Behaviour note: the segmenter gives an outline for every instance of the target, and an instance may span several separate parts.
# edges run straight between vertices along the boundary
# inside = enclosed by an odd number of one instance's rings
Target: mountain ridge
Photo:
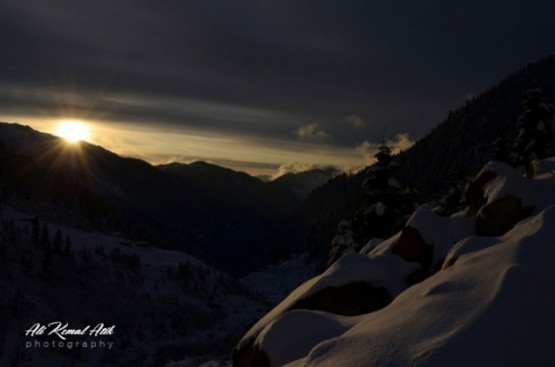
[[[46,133],[40,133],[24,125],[1,123],[0,128],[0,156],[4,166],[0,174],[0,189],[4,201],[51,219],[71,224],[113,232],[121,231],[138,240],[145,240],[162,247],[184,250],[209,262],[230,268],[229,260],[246,244],[265,235],[287,211],[298,205],[298,199],[291,194],[280,189],[268,186],[246,174],[215,166],[210,166],[211,171],[224,175],[224,180],[211,180],[218,183],[217,190],[209,185],[211,181],[197,174],[197,181],[183,179],[139,159],[122,157],[99,146],[84,142],[74,145],[65,143],[62,139]],[[229,185],[230,177],[248,183],[247,187],[259,187],[254,196],[246,189]],[[192,168],[207,168],[206,164],[195,164]],[[208,186],[204,187],[200,183],[205,182]]]

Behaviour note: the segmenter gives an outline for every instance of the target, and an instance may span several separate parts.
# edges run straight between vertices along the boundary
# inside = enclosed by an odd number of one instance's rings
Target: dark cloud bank
[[[0,4],[0,41],[3,55],[0,59],[0,116],[77,117],[172,129],[191,129],[271,141],[304,141],[354,149],[366,140],[375,141],[386,124],[392,138],[398,133],[408,133],[414,138],[424,135],[445,116],[448,110],[461,104],[468,95],[478,93],[510,72],[555,50],[555,3],[551,1],[296,1],[145,1],[3,0]]]

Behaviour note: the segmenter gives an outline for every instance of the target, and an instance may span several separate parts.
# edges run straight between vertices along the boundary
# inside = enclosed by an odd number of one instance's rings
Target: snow
[[[406,288],[404,280],[406,277],[419,268],[419,266],[414,264],[409,263],[396,256],[367,256],[356,253],[348,253],[341,258],[327,270],[309,287],[305,291],[304,297],[308,297],[320,290],[329,287],[338,287],[347,284],[359,282],[365,282],[385,287],[392,298]]]
[[[433,269],[439,262],[443,260],[448,252],[455,243],[468,236],[474,234],[474,219],[465,217],[462,212],[453,214],[451,217],[441,217],[427,206],[423,205],[416,210],[407,222],[406,227],[411,227],[417,230],[426,244],[434,246],[432,265]]]
[[[541,160],[533,160],[532,164],[535,174],[534,180],[543,179],[553,179],[555,176],[555,157]]]
[[[484,193],[488,204],[508,196],[513,196],[520,199],[524,208],[530,207],[534,207],[536,213],[544,209],[548,205],[547,203],[555,203],[555,185],[553,185],[555,176],[548,177],[549,173],[540,174],[539,179],[532,180],[521,176],[518,172],[508,165],[500,162],[493,161],[487,164],[482,170],[479,175],[487,171],[495,172],[498,175],[484,186]],[[553,158],[546,160],[535,160],[535,167],[553,167]]]
[[[177,266],[181,263],[189,263],[196,266],[203,266],[208,267],[202,261],[184,252],[168,250],[154,247],[132,247],[136,243],[117,236],[108,235],[94,231],[87,231],[59,225],[41,220],[42,223],[46,223],[50,234],[54,234],[58,228],[65,235],[70,236],[74,250],[86,249],[94,253],[95,247],[99,246],[103,247],[106,253],[119,249],[122,254],[130,255],[134,254],[138,256],[142,264],[154,266]],[[28,222],[33,216],[16,211],[9,207],[4,207],[0,212],[0,217],[4,219],[12,219],[22,225],[27,221],[27,225],[30,229],[30,222]]]
[[[378,244],[372,249],[371,248],[370,252],[367,254],[371,256],[392,254],[392,250],[393,248],[400,238],[401,232],[398,232],[398,233],[388,239],[382,241]]]
[[[322,341],[338,336],[342,334],[357,323],[362,317],[354,317],[340,316],[328,313],[318,311],[300,310],[295,310],[285,313],[279,316],[262,330],[257,340],[259,344],[269,357],[272,366],[281,366],[304,356],[316,345]]]
[[[432,263],[432,268],[435,268],[445,257],[453,245],[458,241],[470,235],[474,234],[474,222],[472,218],[466,218],[462,212],[453,214],[451,217],[444,217],[440,216],[433,211],[426,205],[421,205],[413,214],[407,222],[406,227],[411,227],[417,230],[426,244],[432,245],[434,247]],[[401,232],[388,239],[381,242],[367,252],[370,255],[384,255],[392,253],[393,248],[399,239]]]
[[[289,259],[277,264],[268,266],[258,271],[250,273],[239,280],[244,286],[260,295],[273,306],[283,300],[289,293],[305,281],[314,276],[315,272],[316,262],[308,263],[308,253],[293,256]]]
[[[458,247],[466,247],[455,264],[405,291],[386,308],[364,316],[360,322],[339,337],[327,340],[314,347],[305,360],[297,360],[293,365],[304,366],[471,366],[542,366],[555,365],[555,350],[551,347],[555,336],[555,286],[553,282],[555,276],[553,239],[555,235],[555,207],[551,207],[529,219],[521,222],[505,235],[496,239],[477,237],[467,239]]]
[[[309,297],[319,291],[328,287],[337,287],[358,282],[365,282],[377,286],[383,286],[392,298],[408,287],[403,279],[420,268],[419,264],[408,262],[397,256],[392,255],[382,256],[368,256],[357,253],[351,252],[344,255],[323,273],[307,281],[297,288],[282,302],[255,324],[245,335],[238,345],[239,350],[248,342],[259,335],[260,331],[279,316],[290,309],[297,301]]]
[[[286,311],[294,301],[324,287],[353,281],[359,277],[374,281],[399,277],[407,263],[391,253],[401,233],[388,239],[368,242],[359,255],[351,252],[340,259],[323,274],[308,281],[296,290],[279,306],[252,328],[249,335],[267,352],[274,367],[356,366],[361,367],[396,366],[555,366],[555,350],[551,345],[555,337],[555,248],[554,244],[555,234],[555,158],[534,162],[535,180],[526,179],[511,167],[498,162],[491,162],[483,169],[494,171],[498,176],[485,185],[486,197],[489,203],[511,194],[536,208],[533,216],[521,221],[501,237],[481,237],[473,234],[474,221],[460,213],[443,218],[425,206],[419,207],[406,225],[417,229],[425,242],[434,245],[434,262],[439,262],[446,253],[443,269],[427,279],[405,290],[391,294],[397,296],[388,306],[375,312],[350,318],[311,311]],[[387,262],[399,259],[399,270]]]
[[[372,238],[360,249],[359,253],[368,255],[372,250],[384,241],[383,239],[377,238]]]
[[[344,235],[338,234],[336,235],[335,235],[331,242],[332,246],[345,246],[346,243],[346,239]]]
[[[388,185],[391,187],[395,188],[400,189],[401,187],[399,183],[395,178],[391,177],[388,180]]]
[[[340,221],[338,225],[338,229],[348,229],[350,225],[349,221],[345,219],[344,219]]]
[[[384,215],[386,208],[386,206],[382,201],[375,203],[372,205],[370,207],[367,211],[367,214],[375,213],[377,216],[381,216]]]
[[[234,337],[260,318],[268,308],[268,303],[275,304],[297,285],[314,274],[312,265],[306,265],[306,254],[287,261],[288,267],[282,265],[283,273],[277,273],[270,268],[249,276],[249,281],[243,282],[248,291],[244,293],[237,291],[218,293],[215,301],[225,315],[213,328],[199,328],[194,334],[181,338],[156,341],[134,342],[133,347],[122,352],[119,357],[122,364],[131,363],[139,356],[143,359],[142,366],[151,363],[159,349],[197,345],[214,347],[210,355],[196,355],[175,364],[186,367],[203,365],[208,366],[231,366],[226,359],[229,355],[216,355],[225,347],[220,344],[229,342],[230,336]],[[208,289],[216,289],[216,283],[227,276],[216,269],[205,264],[200,260],[186,253],[151,247],[133,247],[133,242],[122,237],[68,227],[41,220],[41,224],[46,224],[52,236],[59,228],[63,235],[71,237],[72,247],[75,252],[85,249],[94,255],[96,247],[102,247],[107,255],[114,250],[119,250],[121,254],[136,255],[140,258],[144,280],[142,284],[134,287],[135,291],[155,299],[165,295],[175,296],[182,302],[203,309],[209,308],[206,294],[191,294],[181,288],[173,281],[166,279],[168,268],[186,264],[206,270],[200,285]],[[4,206],[0,211],[0,219],[13,221],[24,232],[30,233],[34,214],[25,214]],[[27,298],[39,309],[43,309],[44,300]],[[46,365],[43,361],[34,357],[35,365]],[[262,289],[266,285],[266,293],[259,292],[255,285]],[[276,280],[268,282],[270,271]],[[217,289],[221,291],[226,284],[219,284]],[[52,310],[44,309],[43,314],[51,314]],[[257,293],[261,297],[253,297],[252,293]],[[56,365],[64,365],[63,360]],[[144,354],[149,355],[145,361]],[[222,356],[222,360],[215,359]],[[3,361],[0,357],[0,366]]]

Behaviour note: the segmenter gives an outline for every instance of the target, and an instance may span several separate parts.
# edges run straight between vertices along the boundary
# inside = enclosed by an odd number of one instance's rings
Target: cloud
[[[363,120],[360,116],[352,115],[351,116],[347,116],[343,119],[348,123],[350,123],[353,127],[357,129],[361,128],[365,126],[365,122]]]
[[[415,141],[411,140],[408,133],[399,133],[393,139],[386,141],[386,145],[393,147],[393,154],[398,154],[398,153],[407,149],[414,145]],[[373,161],[375,160],[374,156],[377,152],[377,150],[380,144],[378,142],[374,143],[371,143],[367,140],[366,140],[356,147],[356,151],[361,155],[367,159]]]
[[[278,167],[277,171],[272,177],[272,179],[275,179],[289,173],[297,173],[306,171],[314,169],[319,169],[336,168],[331,165],[323,165],[307,163],[294,162],[290,162],[282,165]]]
[[[331,135],[323,130],[317,122],[314,122],[300,127],[293,132],[298,138],[302,140],[317,141],[322,142],[330,139]]]

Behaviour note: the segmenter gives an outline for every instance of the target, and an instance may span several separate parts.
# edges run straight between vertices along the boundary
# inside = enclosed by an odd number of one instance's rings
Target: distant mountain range
[[[292,191],[299,199],[304,199],[315,189],[321,186],[341,172],[331,166],[326,168],[316,168],[301,172],[296,173],[290,172],[278,177],[270,182],[270,186],[279,187]]]
[[[340,220],[351,216],[361,205],[361,185],[365,173],[339,174],[334,169],[317,169],[306,172],[287,174],[269,182],[204,162],[188,164],[175,163],[156,167],[137,159],[121,157],[100,147],[84,142],[75,146],[68,145],[58,138],[21,125],[0,123],[0,202],[62,224],[110,232],[121,232],[128,237],[163,247],[184,250],[213,264],[231,269],[239,262],[247,272],[254,266],[268,264],[292,253],[310,250],[317,257],[327,256],[330,241]],[[555,101],[555,57],[547,57],[513,74],[453,112],[429,134],[396,158],[401,167],[398,177],[402,184],[419,190],[422,202],[438,197],[445,187],[446,176],[451,167],[457,166],[460,178],[471,175],[490,158],[491,145],[502,125],[514,132],[526,90],[540,87],[549,101]]]
[[[60,138],[33,130],[29,127],[16,124],[0,123],[0,158],[2,165],[0,172],[0,202],[62,224],[109,232],[121,232],[132,239],[149,242],[157,246],[185,250],[209,262],[224,266],[248,244],[260,241],[272,231],[288,213],[300,205],[302,197],[334,173],[330,170],[285,175],[283,179],[265,183],[247,174],[204,162],[188,164],[174,163],[155,167],[141,160],[121,157],[98,146],[83,142],[77,145],[68,145]]]

